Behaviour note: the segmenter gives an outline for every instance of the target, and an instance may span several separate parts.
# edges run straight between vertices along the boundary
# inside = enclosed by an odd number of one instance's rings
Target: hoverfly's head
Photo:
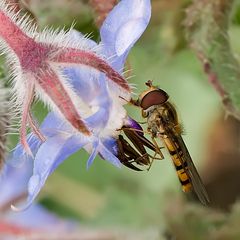
[[[150,79],[146,84],[149,88],[140,95],[138,100],[137,101],[139,106],[144,110],[146,110],[154,105],[160,105],[164,103],[168,100],[169,97],[167,93],[163,90],[157,87],[152,85],[152,81]]]

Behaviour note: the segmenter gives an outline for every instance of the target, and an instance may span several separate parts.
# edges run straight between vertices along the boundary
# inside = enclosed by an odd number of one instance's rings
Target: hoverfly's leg
[[[150,147],[152,147],[150,141],[148,144],[148,141],[143,135],[139,134],[135,131],[127,129],[128,128],[123,127],[122,129],[127,138],[129,139],[134,146],[139,152],[143,157],[141,162],[145,165],[148,165],[150,162],[150,160],[148,156],[147,152],[145,148],[145,146],[150,144]]]
[[[162,152],[161,153],[161,148],[162,148],[164,147],[160,147],[154,137],[152,136],[151,138],[155,146],[157,151],[156,150],[155,156],[157,154],[161,155],[160,156],[159,160],[163,160],[164,158],[164,156]],[[155,159],[157,159],[156,157]]]
[[[151,159],[158,160],[162,160],[164,159],[160,157],[156,157],[157,154],[159,154],[155,152],[154,155],[155,156],[153,156],[149,154],[148,155]]]
[[[149,154],[147,153],[144,154],[134,160],[134,162],[138,164],[139,165],[149,165],[150,163]],[[146,164],[146,160],[147,158],[147,162]]]
[[[137,121],[137,123],[142,124],[147,124],[147,121],[141,122]]]
[[[153,162],[156,158],[157,153],[156,151],[153,157],[151,157],[151,160],[148,168],[147,171],[149,171],[152,166]],[[161,158],[160,160],[162,160]]]
[[[118,151],[118,157],[121,163],[127,167],[133,170],[138,171],[142,171],[142,170],[134,165],[133,164],[137,158],[141,157],[130,145],[123,137],[122,135],[119,135],[119,138],[117,139]]]
[[[148,132],[140,129],[137,129],[128,127],[124,127],[124,129],[130,130],[136,132],[145,133],[146,134],[150,134]],[[122,131],[123,129],[122,127],[121,129],[117,129],[117,131]]]
[[[147,170],[149,171],[152,166],[154,160],[163,160],[164,158],[164,156],[160,149],[162,148],[158,145],[158,144],[154,137],[152,135],[151,137],[152,141],[155,146],[155,151],[154,156],[150,156],[151,158],[150,164]],[[160,154],[160,158],[158,158],[156,157],[158,153],[159,156]]]
[[[148,139],[143,136],[139,136],[138,134],[138,138],[143,139],[141,140],[145,143],[143,144],[155,152],[157,147],[157,151],[161,157],[160,159],[164,158],[163,157],[163,155],[160,150],[161,148],[165,148],[163,147],[159,147],[157,143],[154,139],[154,137],[152,137],[153,141],[153,143],[151,143]],[[134,132],[138,132],[145,133],[149,135],[150,134],[151,136],[151,132],[150,131],[146,131],[138,129],[131,128],[127,127],[125,127],[121,129],[118,129],[118,131],[125,130],[130,130]],[[150,157],[152,157],[151,154]],[[158,159],[157,157],[156,159]]]

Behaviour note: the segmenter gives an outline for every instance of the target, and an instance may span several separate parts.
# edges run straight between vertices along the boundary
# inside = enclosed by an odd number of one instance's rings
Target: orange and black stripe
[[[169,138],[163,138],[164,142],[169,152],[176,170],[177,174],[177,175],[182,186],[182,190],[185,192],[191,192],[193,187],[192,186],[191,180],[188,175],[186,171],[186,169],[189,167],[185,159],[184,161],[184,155],[182,150],[179,145]]]

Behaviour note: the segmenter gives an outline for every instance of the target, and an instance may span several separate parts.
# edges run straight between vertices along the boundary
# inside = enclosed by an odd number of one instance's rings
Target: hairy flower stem
[[[18,58],[18,64],[14,58],[12,62],[16,85],[21,86],[22,92],[17,89],[17,100],[20,99],[18,105],[22,105],[22,123],[20,131],[21,141],[26,151],[31,155],[31,152],[26,139],[26,126],[29,123],[35,133],[42,141],[44,138],[38,130],[31,118],[30,110],[33,99],[36,92],[47,103],[54,108],[57,108],[69,123],[76,129],[86,135],[91,135],[91,132],[85,124],[81,117],[78,109],[80,98],[76,95],[67,82],[69,80],[62,74],[62,70],[66,67],[88,67],[104,73],[110,81],[118,85],[122,92],[130,94],[130,88],[126,80],[103,59],[94,52],[88,49],[81,48],[75,43],[69,43],[70,36],[69,33],[60,33],[52,36],[50,32],[43,33],[43,37],[33,29],[29,29],[26,19],[22,18],[18,18],[14,12],[0,0],[0,37],[4,43],[0,48],[12,58],[10,52],[14,52],[14,56]],[[62,38],[62,42],[52,40],[50,43],[48,39],[52,38],[55,39]],[[46,37],[46,41],[42,40]]]
[[[0,34],[1,38],[3,38],[8,45],[16,54],[20,59],[20,61],[24,59],[24,53],[28,53],[29,55],[29,52],[27,52],[27,49],[32,48],[34,48],[36,44],[35,44],[34,40],[33,40],[27,36],[24,32],[13,23],[1,10],[0,13]]]
[[[8,129],[10,118],[9,112],[6,92],[4,88],[1,88],[0,91],[0,107],[1,105],[0,114],[0,171],[2,170],[5,162],[6,153],[7,145],[7,137]]]

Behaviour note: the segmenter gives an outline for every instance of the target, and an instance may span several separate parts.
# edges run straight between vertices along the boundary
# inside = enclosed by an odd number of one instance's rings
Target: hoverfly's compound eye
[[[159,105],[165,103],[168,99],[169,97],[167,93],[161,89],[157,89],[149,92],[143,97],[141,101],[140,106],[145,110],[154,105]]]

